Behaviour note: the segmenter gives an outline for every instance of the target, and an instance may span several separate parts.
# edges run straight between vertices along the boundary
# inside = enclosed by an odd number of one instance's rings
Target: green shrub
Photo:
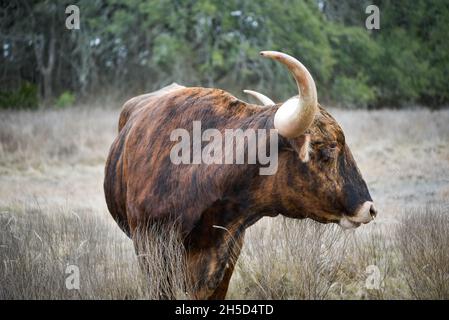
[[[22,109],[20,108],[36,109],[39,103],[37,86],[34,84],[28,82],[24,82],[18,89],[14,91],[0,91],[0,109]]]
[[[333,85],[332,90],[333,96],[342,106],[350,108],[366,108],[375,101],[376,97],[375,91],[366,82],[363,77],[357,76],[359,77],[351,78],[343,76],[337,78]]]
[[[68,91],[64,91],[58,98],[56,101],[56,106],[59,108],[64,108],[73,105],[76,99],[75,98],[74,94]]]

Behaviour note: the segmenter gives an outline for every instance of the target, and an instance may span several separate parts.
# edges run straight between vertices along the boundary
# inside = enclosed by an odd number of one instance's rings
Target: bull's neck
[[[240,214],[245,216],[245,225],[249,226],[256,222],[264,216],[275,216],[286,211],[282,203],[281,193],[277,190],[282,190],[282,181],[286,179],[280,176],[287,173],[281,168],[281,160],[279,157],[278,162],[278,171],[271,175],[260,175],[259,169],[261,165],[259,162],[255,169],[255,165],[237,165],[238,169],[234,171],[234,190],[232,198],[239,204],[241,213]],[[272,108],[262,109],[262,110],[247,117],[244,121],[245,125],[242,129],[264,129],[268,131],[274,129],[273,120],[276,109]],[[287,140],[279,135],[278,138],[278,149],[276,150],[279,156],[281,155],[280,150],[287,144]],[[267,133],[267,147],[269,143],[269,136]]]

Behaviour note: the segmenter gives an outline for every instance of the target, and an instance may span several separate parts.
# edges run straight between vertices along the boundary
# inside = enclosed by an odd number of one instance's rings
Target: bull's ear
[[[298,137],[299,138],[292,139],[292,146],[298,155],[300,160],[303,162],[308,162],[310,158],[310,134],[304,134]]]

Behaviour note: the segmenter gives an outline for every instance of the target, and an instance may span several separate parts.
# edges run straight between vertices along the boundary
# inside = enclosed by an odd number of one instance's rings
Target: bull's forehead
[[[319,105],[319,112],[316,117],[314,123],[310,129],[310,131],[313,140],[319,140],[325,142],[336,142],[341,144],[345,144],[345,137],[342,129],[335,119],[323,108]]]

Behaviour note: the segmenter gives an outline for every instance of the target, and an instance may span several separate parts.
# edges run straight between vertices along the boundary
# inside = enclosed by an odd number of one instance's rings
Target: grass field
[[[281,218],[265,218],[248,230],[244,247],[230,285],[228,298],[256,299],[385,299],[427,298],[449,299],[449,110],[436,111],[415,110],[350,111],[330,110],[343,127],[349,145],[369,187],[379,212],[377,220],[352,232],[344,232],[336,225],[321,225],[312,221],[294,221]],[[140,273],[132,243],[118,228],[107,211],[102,187],[104,164],[109,147],[116,134],[119,110],[90,106],[80,106],[62,110],[24,111],[0,111],[0,299],[81,299],[104,298],[118,299],[155,298],[157,294]],[[67,290],[66,284],[68,264],[78,266],[80,275],[80,290]]]

